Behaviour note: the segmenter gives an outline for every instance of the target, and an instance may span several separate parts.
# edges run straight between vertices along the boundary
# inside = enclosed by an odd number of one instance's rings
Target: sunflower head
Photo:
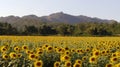
[[[71,67],[72,63],[70,61],[66,61],[65,63],[65,67]]]
[[[97,57],[93,56],[92,55],[89,59],[89,62],[92,63],[97,63]]]
[[[2,58],[6,60],[9,59],[9,55],[5,54],[4,55],[3,53]]]
[[[74,63],[77,63],[82,64],[82,60],[78,59],[74,61],[76,62]]]
[[[36,59],[36,55],[34,54],[29,54],[28,58],[31,60],[35,60]]]
[[[70,55],[70,51],[66,50],[65,53],[65,55]]]
[[[47,48],[47,52],[52,52],[53,48],[54,47],[48,46]]]
[[[35,61],[34,63],[34,67],[42,67],[43,65],[43,64],[42,60],[38,60],[40,61]]]
[[[65,50],[61,48],[57,48],[56,51],[57,49],[57,53],[64,53],[65,51]]]
[[[41,51],[37,51],[36,54],[41,55],[44,53]]]
[[[47,48],[49,45],[47,44],[43,45]]]
[[[89,52],[90,50],[90,48],[86,48],[86,50],[84,51]]]
[[[100,55],[100,51],[98,50],[94,51],[93,52],[93,56],[99,57],[98,56]]]
[[[75,67],[82,67],[80,63],[76,63],[72,66]]]
[[[2,46],[0,49],[2,53],[8,52],[7,51],[7,50],[6,46]]]
[[[21,52],[20,54],[19,52],[17,55],[18,58],[21,58],[22,56]]]
[[[22,50],[27,50],[28,48],[28,46],[27,45],[23,45],[22,48]]]
[[[82,57],[82,61],[83,61],[87,60],[87,56],[83,56],[85,57]]]
[[[109,59],[111,60],[110,61],[113,63],[118,61],[118,58],[117,57],[113,57]]]
[[[102,52],[101,50],[101,55],[106,55],[106,51],[104,49]]]
[[[20,47],[16,46],[15,48],[14,46],[14,51],[16,52],[20,52],[21,48],[20,50]]]
[[[113,67],[113,65],[111,64],[106,64],[105,67]]]
[[[31,54],[31,50],[25,50],[26,54]]]
[[[54,67],[59,67],[60,66],[60,62],[58,61],[57,60],[54,64]]]
[[[112,57],[116,57],[118,55],[116,53],[112,53]]]
[[[15,52],[11,52],[9,55],[11,59],[13,59],[17,58],[17,54]]]
[[[66,55],[62,55],[64,56],[61,56],[60,60],[61,58],[61,61],[69,61],[70,60],[70,56]]]
[[[69,50],[69,48],[67,47],[65,47],[65,50]]]
[[[75,49],[71,49],[71,52],[75,52]]]

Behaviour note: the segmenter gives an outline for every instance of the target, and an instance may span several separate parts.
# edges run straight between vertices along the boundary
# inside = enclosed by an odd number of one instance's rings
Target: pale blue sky
[[[74,15],[84,15],[92,17],[96,17],[104,19],[114,19],[118,21],[120,21],[120,0],[0,0],[0,16],[6,16],[10,15],[21,16],[25,15],[34,14],[38,16],[49,15],[49,14],[63,11],[65,13],[71,14]]]

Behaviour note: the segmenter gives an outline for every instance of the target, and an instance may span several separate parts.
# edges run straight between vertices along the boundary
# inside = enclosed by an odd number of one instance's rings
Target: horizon
[[[67,14],[73,15],[75,16],[82,15],[90,17],[96,17],[101,19],[105,19],[112,20],[120,21],[120,17],[119,19],[120,13],[119,14],[120,10],[118,7],[120,6],[119,2],[120,2],[119,0],[110,0],[112,1],[106,0],[107,1],[102,0],[98,1],[94,0],[90,1],[88,0],[73,0],[75,1],[71,0],[65,0],[67,1],[61,0],[60,1],[54,0],[51,1],[47,0],[39,0],[41,1],[36,0],[32,0],[30,1],[26,0],[22,1],[18,0],[14,0],[8,1],[10,0],[3,0],[5,1],[0,1],[0,17],[4,17],[13,15],[14,16],[18,16],[20,17],[28,15],[35,15],[40,17],[43,16],[47,16],[53,13],[62,12],[66,13]]]

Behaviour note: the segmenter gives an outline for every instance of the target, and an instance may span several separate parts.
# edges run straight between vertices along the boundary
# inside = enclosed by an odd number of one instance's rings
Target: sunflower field
[[[51,36],[0,36],[0,67],[120,67],[120,37],[69,37]]]

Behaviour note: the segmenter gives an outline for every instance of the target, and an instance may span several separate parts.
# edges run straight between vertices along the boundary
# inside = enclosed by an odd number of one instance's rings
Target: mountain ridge
[[[47,16],[42,16],[40,17],[32,14],[30,15],[26,15],[21,17],[12,15],[10,16],[4,17],[0,17],[0,22],[5,22],[13,24],[14,23],[20,23],[18,22],[23,23],[19,21],[23,20],[22,21],[24,20],[25,21],[28,23],[27,21],[31,21],[42,22],[51,22],[66,23],[73,24],[77,23],[86,22],[110,22],[111,20],[96,18],[98,17],[90,17],[82,15],[76,16],[68,14],[61,12],[56,12],[58,13],[54,13]]]

